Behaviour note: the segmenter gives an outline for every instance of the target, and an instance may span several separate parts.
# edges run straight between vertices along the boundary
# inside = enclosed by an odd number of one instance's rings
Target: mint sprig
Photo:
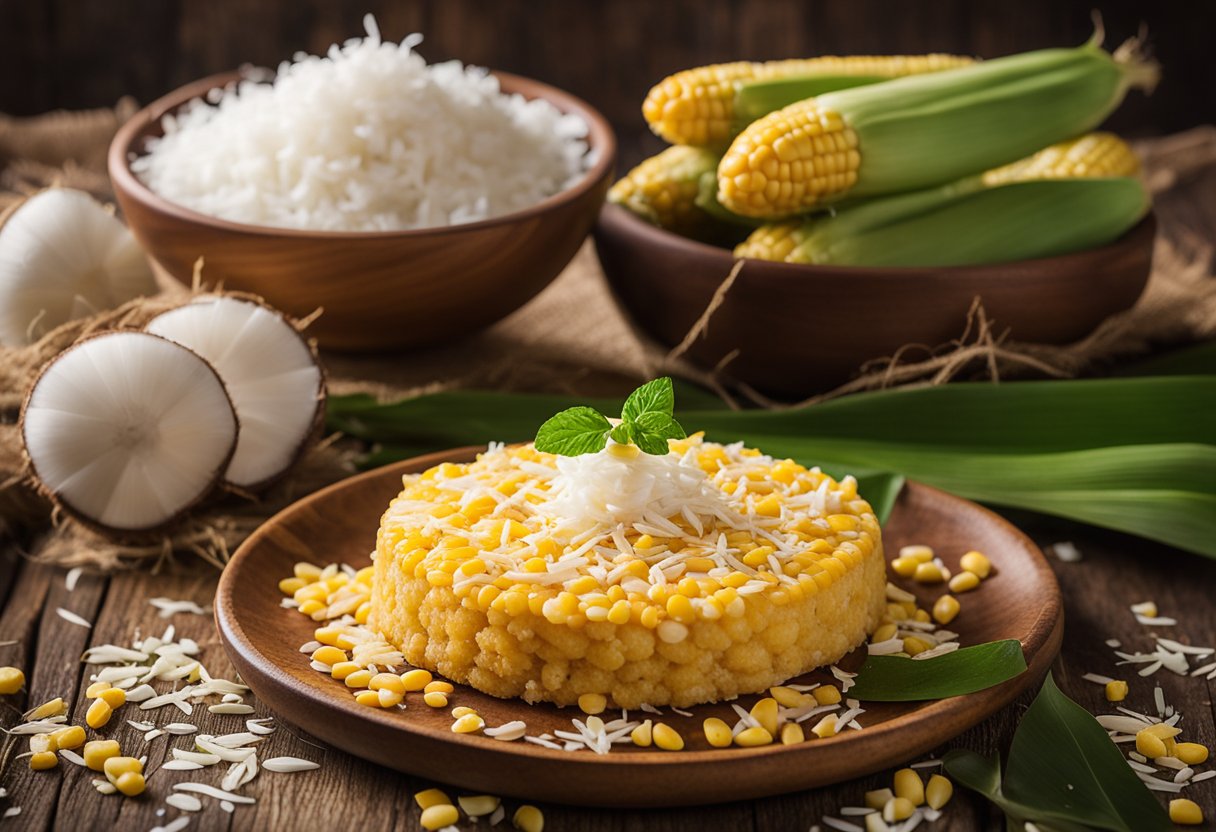
[[[668,440],[684,438],[686,434],[674,417],[674,392],[671,378],[663,377],[648,382],[631,393],[624,403],[620,423],[615,426],[600,412],[590,407],[573,407],[558,413],[542,424],[536,435],[535,446],[539,451],[569,456],[598,452],[606,447],[609,438],[620,444],[634,444],[647,454],[662,455],[668,453]]]

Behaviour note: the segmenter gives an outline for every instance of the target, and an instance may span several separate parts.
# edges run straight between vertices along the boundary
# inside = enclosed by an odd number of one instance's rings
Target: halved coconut
[[[17,346],[30,343],[63,323],[116,307],[129,300],[156,292],[155,278],[146,257],[126,227],[114,217],[110,211],[84,192],[56,187],[35,194],[16,206],[0,223],[0,345]]]
[[[255,300],[231,296],[203,296],[190,303],[154,317],[144,329],[183,345],[210,361],[222,379],[235,407],[241,425],[237,448],[225,476],[229,484],[252,491],[273,482],[296,461],[315,432],[322,416],[325,394],[323,374],[311,345],[282,314]]]
[[[236,447],[238,425],[234,407],[217,373],[204,359],[182,346],[148,333],[121,331],[97,335],[77,343],[47,365],[34,384],[22,408],[21,431],[31,468],[44,489],[63,509],[91,525],[120,532],[148,531],[165,525],[208,495],[220,480]]]

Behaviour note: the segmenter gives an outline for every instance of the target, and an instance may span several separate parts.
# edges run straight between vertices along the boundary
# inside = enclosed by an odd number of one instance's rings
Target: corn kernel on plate
[[[1007,704],[1045,673],[1059,646],[1063,628],[1059,590],[1041,553],[1024,535],[982,507],[918,484],[909,484],[873,548],[851,546],[894,559],[910,543],[936,548],[945,571],[966,574],[959,559],[981,549],[999,570],[1000,579],[967,588],[962,609],[934,609],[945,584],[908,583],[915,604],[945,617],[965,645],[1012,637],[1021,640],[1030,671],[1002,685],[965,696],[925,703],[861,703],[864,713],[848,698],[849,673],[863,662],[866,647],[842,655],[859,640],[853,632],[825,646],[810,642],[829,633],[828,589],[809,590],[823,607],[804,621],[806,601],[782,597],[766,616],[717,616],[713,597],[673,592],[652,606],[638,603],[628,624],[620,602],[568,575],[572,605],[555,592],[532,609],[503,597],[516,590],[480,593],[494,582],[470,580],[492,568],[471,551],[455,552],[449,572],[395,541],[412,533],[401,501],[419,497],[435,477],[465,471],[483,449],[466,448],[399,463],[341,482],[292,506],[265,524],[237,551],[220,581],[215,608],[221,637],[241,676],[277,713],[326,742],[365,759],[458,786],[524,798],[598,806],[665,806],[739,800],[824,785],[892,766],[934,748]],[[848,575],[865,575],[867,559],[858,553],[856,566],[832,579],[848,589],[840,620],[854,607],[864,637],[878,621],[865,610],[867,591],[847,584]],[[326,617],[325,604],[354,621],[380,623],[392,643],[356,643]],[[520,671],[528,663],[503,645],[527,645],[529,634],[549,626],[548,638],[536,639],[536,677]],[[786,680],[791,654],[837,664]],[[381,581],[370,563],[383,517],[378,568],[420,579]],[[864,500],[856,500],[862,519],[834,521],[852,542],[864,526]],[[631,671],[628,652],[648,637],[654,654]],[[612,666],[617,682],[600,678],[610,695],[580,692]],[[717,631],[733,620],[751,628],[741,641]],[[395,615],[398,604],[413,605],[417,618]],[[527,532],[505,520],[500,537]],[[614,628],[614,637],[588,640],[584,635]],[[743,714],[750,727],[730,736]],[[787,719],[801,708],[814,718]],[[583,736],[612,738],[601,747]],[[688,704],[737,695],[732,701]]]

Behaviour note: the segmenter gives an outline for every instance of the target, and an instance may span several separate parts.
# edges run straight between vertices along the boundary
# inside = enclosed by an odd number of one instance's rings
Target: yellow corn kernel
[[[41,733],[30,736],[29,741],[29,750],[35,753],[48,751],[53,752],[57,750],[57,745],[52,735],[47,733]]]
[[[324,603],[328,599],[329,591],[326,585],[322,583],[308,584],[296,590],[292,597],[298,603],[302,605],[306,602],[313,601]]]
[[[1209,749],[1205,746],[1199,743],[1191,742],[1182,742],[1176,744],[1173,755],[1182,762],[1188,765],[1195,765],[1204,763],[1208,759],[1209,753]]]
[[[380,692],[368,690],[359,690],[354,697],[356,702],[361,705],[371,707],[381,707],[380,702]]]
[[[953,795],[953,785],[949,779],[939,774],[933,774],[930,778],[924,792],[926,804],[934,810],[939,810],[947,804]]]
[[[89,707],[86,714],[86,722],[88,726],[96,730],[107,724],[112,716],[113,710],[109,703],[101,699],[96,699]]]
[[[980,579],[984,579],[989,576],[991,569],[991,562],[985,555],[978,551],[972,550],[964,554],[960,560],[960,568],[975,575]]]
[[[404,684],[401,677],[395,674],[384,672],[380,672],[371,677],[367,686],[370,690],[386,690],[401,694],[406,692]]]
[[[423,809],[420,819],[420,823],[425,830],[437,830],[456,824],[459,819],[459,812],[455,806],[450,804],[436,804]]]
[[[668,598],[666,604],[666,609],[669,616],[673,619],[681,623],[691,623],[695,621],[696,617],[695,611],[689,598],[682,594],[675,594]]]
[[[80,747],[85,741],[86,735],[84,729],[79,726],[68,726],[52,732],[51,736],[54,741],[57,749],[74,749]]]
[[[894,799],[894,793],[889,789],[884,788],[879,790],[874,790],[866,792],[864,796],[864,802],[867,807],[876,810],[881,811],[888,801]]]
[[[756,702],[749,713],[771,737],[777,733],[778,721],[778,703],[775,698],[765,697]]]
[[[718,718],[707,718],[703,723],[703,730],[708,742],[712,747],[721,748],[730,746],[732,742],[731,729],[724,721]]]
[[[347,661],[348,657],[345,651],[337,647],[330,645],[325,645],[313,652],[311,658],[315,661],[331,666],[331,668],[341,662]]]
[[[459,806],[469,817],[476,818],[492,814],[501,804],[501,799],[495,796],[487,795],[471,795],[456,798]]]
[[[1136,735],[1135,746],[1137,751],[1141,754],[1150,759],[1156,759],[1167,755],[1167,750],[1162,738],[1150,733],[1148,729],[1140,730]]]
[[[897,796],[893,798],[883,807],[882,814],[883,820],[888,823],[895,823],[909,818],[915,810],[915,806],[908,799]]]
[[[949,580],[948,585],[950,590],[955,593],[960,593],[970,591],[978,587],[980,580],[978,576],[966,570],[955,575]]]
[[[822,719],[812,728],[812,732],[819,738],[826,738],[835,736],[838,730],[837,718],[835,714],[828,714]]]
[[[918,564],[913,576],[914,580],[921,583],[939,583],[944,580],[944,576],[940,568],[935,563],[929,562]]]
[[[783,707],[792,708],[799,707],[807,703],[810,697],[803,693],[786,686],[774,686],[769,689],[769,693],[776,702]]]
[[[29,759],[29,765],[32,770],[46,770],[54,768],[58,765],[58,756],[52,751],[42,751],[33,753]]]
[[[659,609],[654,606],[647,606],[642,612],[640,616],[640,623],[648,629],[655,629],[660,622],[660,616]]]
[[[92,682],[86,689],[85,694],[86,699],[97,699],[101,692],[109,689],[113,686],[108,682],[102,681]]]
[[[608,613],[607,621],[613,624],[620,625],[627,624],[631,616],[631,609],[628,601],[623,599],[614,602]]]
[[[321,568],[313,564],[305,562],[299,562],[294,565],[293,574],[298,578],[308,581],[315,581],[320,577],[322,572]]]
[[[737,734],[734,738],[734,743],[742,747],[756,747],[771,744],[773,741],[773,734],[769,732],[766,728],[758,726],[754,726],[745,729]]]
[[[404,699],[404,693],[397,691],[383,688],[376,691],[368,691],[375,693],[378,699],[379,708],[390,708],[399,705]]]
[[[904,637],[902,644],[904,652],[911,656],[915,656],[932,648],[932,644],[924,639],[916,636]]]
[[[906,768],[897,771],[894,776],[893,783],[893,790],[896,797],[906,799],[914,806],[919,806],[925,803],[924,785],[919,775],[914,769]]]
[[[306,584],[303,579],[295,577],[281,579],[278,585],[281,592],[287,596],[293,596],[296,591],[303,588]]]
[[[105,760],[120,755],[120,747],[118,742],[114,740],[100,740],[85,742],[81,756],[89,769],[96,771],[103,771]]]
[[[323,611],[327,609],[326,605],[322,602],[317,600],[309,600],[300,604],[298,611],[302,614],[310,616]]]
[[[755,514],[762,516],[775,517],[779,517],[781,513],[781,499],[775,494],[771,494],[757,502],[754,508]]]
[[[433,677],[430,671],[423,669],[412,669],[402,674],[401,677],[405,691],[410,692],[424,690],[427,685],[431,683]]]
[[[897,632],[897,626],[893,623],[882,625],[876,629],[870,641],[877,642],[886,641],[896,636]]]
[[[521,832],[542,832],[544,827],[544,817],[540,809],[532,805],[525,804],[519,807],[513,816],[512,822],[515,828]]]
[[[935,556],[935,552],[931,547],[924,545],[914,545],[902,546],[898,553],[900,558],[907,558],[917,563],[923,563],[932,561]]]
[[[960,604],[958,600],[952,596],[947,594],[940,597],[934,604],[932,614],[933,619],[942,625],[948,624],[956,617],[960,610]]]
[[[1129,688],[1127,681],[1117,680],[1112,680],[1106,684],[1104,689],[1106,698],[1110,702],[1119,702],[1124,700],[1128,696]]]
[[[344,650],[351,650],[355,645],[355,643],[348,634],[338,627],[322,627],[316,629],[314,633],[315,640],[325,645],[335,646]]]
[[[331,667],[331,677],[339,681],[344,680],[350,675],[363,669],[356,663],[352,661],[339,661]]]
[[[66,713],[67,707],[61,697],[56,697],[35,708],[26,715],[30,721],[38,720],[60,715]]]
[[[681,735],[674,729],[664,723],[661,722],[654,725],[652,730],[653,742],[659,748],[666,751],[678,751],[683,749],[684,745],[684,741]]]
[[[802,726],[795,722],[789,722],[782,726],[780,734],[781,744],[790,745],[800,743],[805,740],[805,735]]]
[[[448,697],[444,692],[437,691],[430,691],[425,693],[423,698],[426,705],[435,708],[445,708],[448,703]]]
[[[649,747],[652,743],[653,728],[651,719],[647,719],[631,731],[630,737],[634,745],[641,747]]]
[[[585,714],[592,715],[596,715],[601,713],[607,708],[607,701],[604,695],[596,693],[587,693],[580,696],[577,701],[578,706]]]
[[[469,733],[473,733],[480,730],[484,727],[485,723],[482,717],[475,713],[469,713],[460,717],[454,721],[451,727],[452,732],[462,734]]]
[[[356,624],[365,624],[369,621],[371,606],[370,601],[361,604],[357,609],[355,615]]]
[[[839,688],[832,685],[821,685],[810,692],[820,706],[825,705],[838,704],[842,698]]]
[[[1183,798],[1170,799],[1169,808],[1169,818],[1174,824],[1183,825],[1201,825],[1204,821],[1202,810],[1194,801]]]
[[[1147,727],[1143,730],[1162,739],[1163,741],[1171,739],[1181,734],[1181,729],[1164,723],[1158,723]]]
[[[915,573],[918,566],[919,562],[910,558],[899,557],[890,562],[891,569],[898,575],[905,577],[912,577]]]
[[[454,688],[451,683],[441,680],[434,680],[425,685],[424,690],[427,693],[437,692],[445,694],[450,694],[454,692]]]
[[[142,773],[143,769],[142,763],[136,758],[124,756],[114,756],[105,760],[103,764],[103,771],[108,779],[113,782],[124,773],[131,772]]]
[[[118,777],[114,782],[114,785],[122,795],[129,797],[134,797],[144,792],[146,788],[146,781],[144,775],[140,772],[127,772]]]
[[[345,685],[349,688],[355,689],[368,687],[372,677],[371,671],[367,669],[361,669],[348,674],[343,680]]]
[[[21,690],[25,683],[25,677],[23,671],[18,668],[10,666],[0,667],[0,695],[10,695],[16,693]]]
[[[126,703],[126,693],[122,688],[112,688],[101,691],[98,695],[98,699],[106,702],[113,709],[117,709]]]

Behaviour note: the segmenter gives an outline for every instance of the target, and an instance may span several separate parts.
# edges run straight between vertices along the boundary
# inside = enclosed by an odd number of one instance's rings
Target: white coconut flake
[[[89,621],[76,613],[61,607],[57,607],[56,612],[61,618],[70,623],[86,628],[92,628],[93,624]]]
[[[65,574],[64,584],[65,588],[68,592],[73,592],[83,571],[83,567],[74,567]]]
[[[167,770],[176,770],[180,771],[197,770],[205,767],[202,764],[184,759],[177,759],[164,762],[160,767]],[[217,758],[216,762],[220,762]]]
[[[497,740],[506,741],[511,741],[519,739],[523,737],[526,730],[526,723],[520,720],[514,720],[495,727],[488,727],[483,730],[484,734]]]
[[[221,703],[208,706],[208,711],[213,714],[230,715],[246,715],[254,712],[254,708],[248,704],[228,703]]]
[[[189,824],[190,820],[190,816],[181,816],[163,826],[157,826],[152,828],[149,832],[180,832],[186,828]]]
[[[1078,562],[1082,560],[1082,554],[1072,542],[1067,541],[1063,541],[1051,545],[1049,549],[1056,558],[1062,562]]]
[[[199,812],[202,808],[202,802],[196,797],[192,795],[181,793],[167,795],[165,799],[166,804],[178,810],[189,812]]]
[[[70,749],[60,749],[58,753],[61,757],[78,766],[85,767],[87,762],[78,754]]]
[[[163,597],[149,599],[149,604],[158,609],[160,618],[168,619],[176,614],[183,613],[198,615],[209,615],[211,611],[209,607],[203,607],[190,600],[175,600]]]
[[[1087,673],[1082,676],[1082,679],[1088,681],[1101,685],[1105,685],[1115,680],[1110,677],[1092,673]]]
[[[220,800],[225,800],[235,804],[253,804],[257,801],[253,798],[218,789],[206,784],[194,782],[174,784],[172,788],[176,791],[200,794]]]
[[[320,764],[315,762],[296,757],[285,756],[268,759],[262,762],[262,768],[270,772],[290,773],[311,770],[320,768]]]

